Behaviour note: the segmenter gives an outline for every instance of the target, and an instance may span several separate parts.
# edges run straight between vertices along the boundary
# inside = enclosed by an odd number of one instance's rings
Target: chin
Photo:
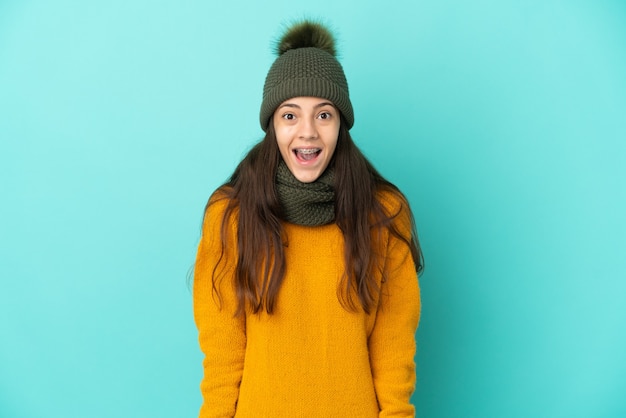
[[[303,174],[297,173],[292,173],[296,179],[302,183],[311,183],[317,180],[321,175],[321,173],[301,173]]]

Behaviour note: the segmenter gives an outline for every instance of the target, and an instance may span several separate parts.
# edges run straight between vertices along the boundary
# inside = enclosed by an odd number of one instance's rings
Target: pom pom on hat
[[[275,110],[282,102],[291,98],[304,96],[324,98],[332,102],[340,111],[349,129],[353,126],[354,120],[353,108],[350,101],[347,81],[342,66],[336,58],[335,40],[331,32],[322,24],[306,20],[295,24],[288,28],[277,43],[275,50],[278,56],[267,74],[263,91],[263,100],[260,113],[260,122],[262,129],[266,131]]]
[[[277,55],[281,55],[289,50],[301,48],[312,47],[324,50],[334,56],[336,56],[335,41],[333,35],[326,27],[319,23],[308,21],[303,21],[292,26],[285,32],[276,46],[276,51]]]

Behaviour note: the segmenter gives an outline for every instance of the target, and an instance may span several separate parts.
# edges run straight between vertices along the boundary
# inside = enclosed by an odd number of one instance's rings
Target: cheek
[[[279,117],[273,121],[274,128],[274,132],[276,139],[279,144],[285,142],[285,138],[287,137],[287,128],[284,123],[280,123],[282,122]]]
[[[287,136],[286,136],[284,128],[281,127],[279,123],[274,125],[274,130],[276,141],[280,147],[287,142],[286,140]]]
[[[328,142],[327,145],[332,151],[331,156],[333,155],[336,148],[338,142],[339,128],[337,125],[336,129],[334,129],[330,137],[335,139]]]
[[[332,145],[331,144],[332,152],[330,155],[331,158],[334,154],[336,150],[337,142],[338,141],[334,141]]]
[[[275,131],[276,141],[280,154],[284,157],[282,158],[287,159],[289,154],[289,141],[287,136],[278,131]]]
[[[328,151],[328,160],[330,160],[334,155],[336,150],[337,144],[337,140],[333,140],[335,141],[327,141],[326,144],[325,144]]]

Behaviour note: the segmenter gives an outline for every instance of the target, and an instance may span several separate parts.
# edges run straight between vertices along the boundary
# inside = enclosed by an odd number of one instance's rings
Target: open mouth
[[[321,153],[321,149],[317,148],[308,148],[304,149],[294,149],[293,151],[297,159],[301,161],[310,161],[315,159]]]

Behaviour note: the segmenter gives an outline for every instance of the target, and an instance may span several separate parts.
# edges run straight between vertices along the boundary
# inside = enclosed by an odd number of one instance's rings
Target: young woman
[[[278,56],[266,78],[259,120],[266,136],[241,161],[229,181],[216,190],[207,205],[194,273],[194,316],[199,332],[200,346],[205,355],[200,417],[280,418],[307,417],[414,417],[410,398],[415,386],[415,332],[419,321],[420,301],[417,273],[422,268],[422,258],[408,202],[397,188],[383,178],[364,157],[348,134],[355,120],[343,69],[335,57],[334,40],[329,31],[318,23],[304,21],[289,28],[278,45]]]

